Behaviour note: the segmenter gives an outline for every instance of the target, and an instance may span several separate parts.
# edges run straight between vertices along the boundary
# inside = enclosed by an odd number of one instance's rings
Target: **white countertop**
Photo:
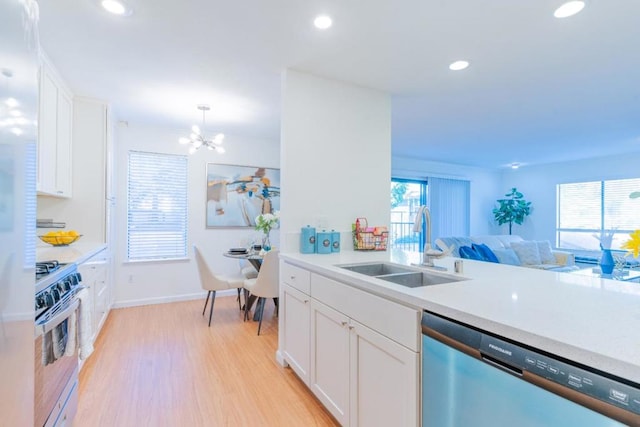
[[[640,284],[591,277],[577,274],[561,273],[468,260],[464,260],[463,274],[453,274],[453,263],[456,258],[449,257],[437,260],[435,264],[448,268],[448,274],[470,278],[464,281],[414,288],[410,288],[342,269],[335,265],[362,262],[389,261],[407,265],[419,261],[419,254],[398,251],[380,252],[362,252],[344,251],[339,253],[324,255],[315,254],[281,253],[281,258],[291,263],[399,302],[436,313],[582,364],[622,377],[640,384]]]
[[[36,261],[39,262],[51,260],[56,260],[63,264],[72,263],[81,264],[100,252],[106,249],[107,245],[103,243],[82,241],[78,241],[66,246],[55,247],[44,243],[36,245]]]

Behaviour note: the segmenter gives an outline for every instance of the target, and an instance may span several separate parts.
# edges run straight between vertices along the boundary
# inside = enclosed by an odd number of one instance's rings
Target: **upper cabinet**
[[[70,198],[72,194],[72,131],[73,109],[72,95],[45,56],[41,56],[40,72],[39,123],[38,136],[38,151],[37,190],[38,194]]]

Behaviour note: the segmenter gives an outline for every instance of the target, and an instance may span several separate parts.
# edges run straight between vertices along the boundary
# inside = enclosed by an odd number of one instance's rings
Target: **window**
[[[405,250],[418,251],[422,251],[424,238],[423,233],[414,233],[413,229],[416,212],[419,207],[426,204],[427,194],[427,182],[397,179],[392,179],[391,184],[391,226],[389,238],[390,247],[398,247]]]
[[[557,246],[565,249],[599,250],[601,242],[604,248],[620,249],[620,245],[628,239],[628,233],[640,227],[640,217],[638,213],[640,206],[640,200],[628,198],[631,193],[640,189],[640,178],[630,179],[586,182],[562,184],[557,185]]]
[[[129,153],[128,168],[127,235],[128,261],[174,259],[187,257],[187,156],[139,152],[132,151]]]

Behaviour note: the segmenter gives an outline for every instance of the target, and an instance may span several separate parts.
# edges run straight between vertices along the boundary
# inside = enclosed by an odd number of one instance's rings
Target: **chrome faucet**
[[[447,271],[444,267],[435,266],[433,260],[447,255],[451,253],[452,250],[442,251],[432,248],[431,243],[431,219],[430,212],[427,206],[420,206],[416,214],[413,232],[422,232],[422,222],[424,221],[426,228],[426,235],[421,266]]]

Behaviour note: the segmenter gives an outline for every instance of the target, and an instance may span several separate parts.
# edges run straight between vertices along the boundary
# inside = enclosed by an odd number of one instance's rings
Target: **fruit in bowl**
[[[82,235],[78,234],[76,230],[70,230],[68,231],[51,231],[45,234],[38,237],[44,242],[50,244],[54,246],[66,246],[74,242],[79,239]]]

